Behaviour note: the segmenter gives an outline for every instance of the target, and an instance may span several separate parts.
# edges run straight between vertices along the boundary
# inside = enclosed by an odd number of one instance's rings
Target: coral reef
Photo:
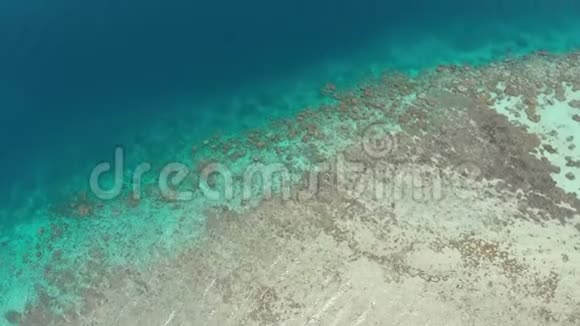
[[[541,52],[522,58],[479,67],[441,66],[414,78],[398,73],[386,73],[378,79],[367,80],[353,90],[339,91],[333,83],[323,87],[321,92],[337,101],[314,109],[306,109],[292,119],[275,122],[266,129],[249,131],[244,141],[214,137],[192,150],[198,172],[210,162],[230,163],[238,190],[245,163],[287,163],[295,177],[290,198],[274,198],[246,208],[240,200],[204,206],[183,203],[174,207],[175,214],[186,215],[201,208],[206,216],[203,236],[192,242],[189,249],[142,272],[130,270],[107,270],[97,246],[89,264],[61,285],[64,291],[78,291],[84,300],[84,309],[66,309],[59,316],[53,313],[54,302],[39,288],[39,297],[43,299],[20,314],[15,312],[5,317],[10,321],[18,320],[21,325],[85,325],[140,325],[153,322],[162,325],[169,314],[175,324],[188,324],[193,320],[222,325],[333,324],[379,323],[388,319],[409,325],[426,323],[542,325],[576,325],[578,321],[578,266],[572,263],[580,258],[578,225],[580,218],[580,201],[573,171],[578,170],[576,138],[551,125],[546,113],[553,110],[577,111],[580,87],[580,53],[559,56]],[[96,205],[80,195],[59,214],[84,218],[95,213]],[[320,163],[329,163],[324,173],[314,174],[315,186],[313,196],[304,201],[304,186]],[[386,139],[366,139],[370,125],[387,127]],[[345,175],[339,158],[362,169]],[[66,284],[91,284],[80,290],[68,288]],[[563,179],[571,181],[572,187],[564,188]],[[144,206],[128,204],[138,210]]]

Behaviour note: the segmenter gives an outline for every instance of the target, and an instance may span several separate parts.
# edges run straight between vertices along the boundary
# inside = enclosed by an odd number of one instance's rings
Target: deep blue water
[[[200,98],[218,97],[240,87],[270,80],[277,80],[335,57],[346,57],[367,42],[389,31],[404,28],[418,32],[444,31],[452,21],[464,27],[465,47],[475,46],[487,37],[476,32],[481,22],[506,22],[523,19],[537,30],[558,20],[563,14],[574,15],[580,12],[580,2],[570,0],[478,0],[470,1],[448,0],[441,1],[413,0],[398,1],[378,0],[347,1],[343,0],[244,1],[144,0],[115,1],[41,0],[8,0],[0,2],[0,114],[0,165],[3,181],[1,187],[7,188],[17,180],[35,187],[32,167],[43,160],[62,162],[47,178],[51,181],[67,175],[74,160],[102,156],[113,144],[124,141],[120,138],[123,130],[137,128],[145,122],[153,120],[164,106],[151,104],[182,94],[193,94]]]

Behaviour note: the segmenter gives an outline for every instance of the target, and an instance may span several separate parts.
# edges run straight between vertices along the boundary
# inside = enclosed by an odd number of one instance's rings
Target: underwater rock
[[[12,310],[7,312],[6,312],[4,316],[5,318],[10,324],[17,325],[21,322],[22,317],[21,313]]]

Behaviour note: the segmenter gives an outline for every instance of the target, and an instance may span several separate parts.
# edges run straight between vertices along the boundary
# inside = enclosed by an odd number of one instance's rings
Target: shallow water
[[[221,148],[202,146],[218,132],[243,141],[247,131],[258,128],[268,134],[279,130],[269,122],[294,117],[304,110],[334,101],[321,93],[321,88],[330,81],[343,91],[390,70],[415,76],[444,64],[479,66],[540,51],[564,54],[578,49],[580,42],[579,6],[571,1],[531,1],[465,3],[459,1],[429,2],[425,1],[387,2],[294,2],[283,5],[262,1],[241,4],[223,3],[201,4],[178,0],[170,4],[152,1],[118,4],[103,2],[89,6],[63,1],[51,5],[32,1],[1,4],[0,102],[3,112],[0,130],[2,150],[0,165],[4,171],[0,212],[1,269],[0,304],[2,311],[23,311],[26,304],[34,304],[45,295],[57,313],[79,299],[79,291],[95,281],[81,268],[64,288],[55,287],[46,267],[64,272],[78,266],[85,268],[98,256],[104,265],[98,269],[145,268],[161,257],[186,249],[203,229],[208,203],[200,197],[184,205],[166,202],[155,194],[142,200],[135,209],[126,197],[110,202],[95,201],[91,194],[85,195],[91,170],[102,161],[112,161],[116,145],[124,147],[128,181],[136,165],[148,161],[156,170],[168,162],[182,161],[194,169],[203,159],[229,163]],[[241,169],[258,154],[272,159],[279,156],[273,148],[258,146],[232,168]],[[299,171],[311,169],[298,148],[285,154],[293,156],[292,167]],[[561,177],[558,181],[561,186],[576,192],[574,181]],[[554,122],[553,127],[572,135],[575,125],[561,126]],[[343,144],[325,144],[329,153]],[[579,152],[571,148],[569,155],[573,157]],[[193,145],[197,156],[191,159]]]

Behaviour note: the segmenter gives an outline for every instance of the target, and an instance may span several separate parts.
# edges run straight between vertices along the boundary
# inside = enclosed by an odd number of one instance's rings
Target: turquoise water
[[[22,311],[26,303],[34,301],[39,286],[64,302],[76,300],[73,284],[65,291],[54,286],[46,275],[46,267],[64,271],[87,265],[96,247],[108,268],[128,265],[142,266],[180,247],[196,236],[203,219],[203,202],[191,202],[185,220],[178,209],[154,199],[146,199],[135,209],[128,208],[123,199],[109,203],[93,218],[75,218],[73,210],[54,209],[72,198],[83,202],[90,172],[100,161],[111,161],[116,145],[122,145],[126,154],[126,169],[131,172],[138,163],[148,162],[155,168],[173,160],[191,164],[191,149],[218,133],[240,138],[249,130],[314,107],[326,100],[319,90],[328,81],[346,89],[361,80],[391,69],[416,74],[444,63],[479,65],[536,51],[565,52],[580,47],[579,6],[568,2],[525,2],[472,4],[454,3],[425,4],[419,1],[388,5],[371,2],[365,4],[321,3],[316,6],[305,2],[277,7],[266,3],[229,6],[225,14],[217,4],[202,8],[185,2],[166,7],[152,2],[144,3],[140,14],[129,14],[135,11],[118,5],[111,13],[105,3],[95,8],[77,8],[68,3],[49,8],[34,4],[3,4],[5,11],[15,14],[3,17],[5,45],[14,47],[0,55],[6,75],[0,79],[2,106],[6,118],[2,122],[1,165],[4,171],[0,215],[0,311]],[[110,24],[99,23],[105,17],[112,19]],[[54,259],[55,250],[64,258]],[[205,152],[206,159],[215,154]],[[54,23],[64,17],[65,23]],[[68,30],[76,24],[79,30]]]

